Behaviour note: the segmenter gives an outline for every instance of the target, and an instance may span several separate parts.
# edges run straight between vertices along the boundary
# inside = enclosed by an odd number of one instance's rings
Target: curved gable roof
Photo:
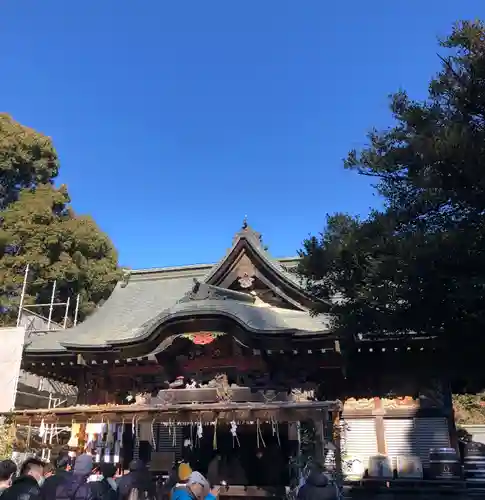
[[[188,301],[183,299],[193,291],[194,279],[210,285],[218,284],[234,265],[239,255],[243,252],[255,261],[255,265],[283,295],[287,294],[299,303],[308,299],[294,276],[286,270],[263,249],[258,233],[246,226],[236,236],[232,247],[223,259],[216,265],[197,265],[154,269],[127,272],[125,279],[117,284],[109,299],[82,323],[70,329],[50,332],[35,338],[25,347],[29,354],[41,354],[47,352],[67,353],[91,347],[95,350],[141,342],[165,321],[195,315],[219,314],[233,319],[249,331],[296,332],[300,334],[305,331],[314,333],[328,331],[328,318],[311,318],[307,312],[258,307],[244,298],[247,294],[232,292],[231,301],[220,300]],[[296,259],[280,259],[286,263],[295,263]]]

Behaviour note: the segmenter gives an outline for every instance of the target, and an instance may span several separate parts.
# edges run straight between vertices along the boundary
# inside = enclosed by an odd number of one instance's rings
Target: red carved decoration
[[[199,332],[201,333],[193,334],[192,338],[192,342],[197,345],[206,345],[212,343],[215,339],[216,338],[212,333],[208,332]]]

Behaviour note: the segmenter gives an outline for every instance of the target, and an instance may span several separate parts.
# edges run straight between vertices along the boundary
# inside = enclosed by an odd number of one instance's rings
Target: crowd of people
[[[55,463],[47,463],[35,457],[29,458],[17,470],[17,465],[11,460],[0,461],[0,492],[1,500],[216,500],[219,492],[218,486],[211,488],[208,482],[202,474],[192,470],[188,464],[181,464],[175,471],[175,475],[168,480],[164,488],[158,490],[145,463],[140,460],[134,460],[130,463],[128,473],[119,476],[116,466],[108,463],[94,464],[92,455],[82,454],[73,461],[66,453],[61,453]]]
[[[94,464],[92,455],[82,454],[73,461],[66,453],[61,453],[55,463],[47,463],[35,457],[28,458],[17,471],[17,465],[11,460],[0,461],[0,500],[217,500],[221,486],[211,486],[208,480],[198,471],[193,471],[188,463],[181,463],[164,483],[162,488],[158,488],[144,462],[140,460],[134,460],[130,463],[128,473],[119,476],[116,466],[108,463]],[[335,500],[338,496],[321,468],[315,467],[298,494],[298,500]]]

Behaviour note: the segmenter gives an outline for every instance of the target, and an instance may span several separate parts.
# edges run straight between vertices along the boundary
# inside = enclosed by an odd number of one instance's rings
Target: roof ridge
[[[204,264],[195,264],[175,266],[169,266],[148,268],[136,269],[124,268],[125,271],[133,275],[136,275],[167,272],[189,270],[198,270],[196,269],[204,270],[209,269],[215,265],[210,263],[206,263]]]
[[[220,262],[216,262],[214,263],[208,263],[194,264],[184,265],[168,266],[148,268],[135,269],[131,269],[127,267],[122,270],[133,275],[138,275],[156,273],[176,271],[191,270],[195,270],[199,269],[202,270],[212,268]],[[299,260],[301,258],[297,256],[273,257],[270,253],[266,252],[270,259],[281,263]]]

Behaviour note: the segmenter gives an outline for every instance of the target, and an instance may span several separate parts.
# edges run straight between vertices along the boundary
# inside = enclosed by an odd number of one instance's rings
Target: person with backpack
[[[143,461],[139,459],[135,459],[130,462],[129,467],[129,473],[121,477],[118,483],[118,500],[125,500],[146,499],[151,500],[156,498],[156,488],[149,471],[147,467]]]
[[[185,486],[174,489],[171,496],[171,500],[215,500],[219,497],[220,486],[214,486],[211,488],[208,480],[199,472],[195,471],[190,474]]]
[[[0,462],[0,495],[7,489],[11,486],[13,480],[17,472],[17,465],[11,460],[7,459]]]
[[[57,486],[55,492],[55,496],[45,500],[95,500],[94,492],[87,480],[91,474],[93,469],[93,457],[87,454],[82,454],[75,460],[73,471],[64,477],[62,481]]]
[[[97,474],[90,477],[88,481],[95,500],[117,500],[117,485],[114,479],[117,470],[115,465],[110,463],[101,463],[97,469]]]

